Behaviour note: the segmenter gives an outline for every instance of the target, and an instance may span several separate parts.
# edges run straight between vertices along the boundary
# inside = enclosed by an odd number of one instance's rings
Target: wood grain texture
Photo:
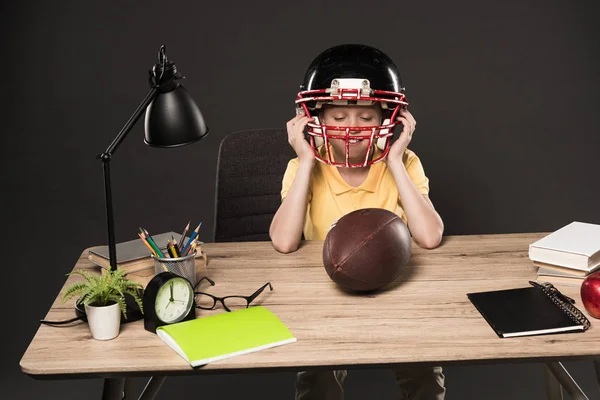
[[[536,279],[536,269],[527,256],[528,246],[546,233],[450,236],[444,238],[441,246],[433,250],[425,250],[414,246],[407,274],[383,290],[372,294],[355,295],[342,291],[327,276],[322,263],[322,241],[305,242],[297,252],[285,255],[274,250],[270,242],[226,243],[204,243],[203,250],[208,254],[208,265],[199,267],[199,277],[206,274],[217,283],[213,288],[204,282],[199,289],[220,296],[235,294],[250,294],[267,281],[271,281],[274,291],[264,291],[253,304],[266,306],[283,321],[297,338],[296,343],[219,361],[195,370],[156,336],[144,330],[142,321],[122,325],[121,333],[116,339],[104,342],[92,340],[87,324],[79,323],[69,327],[53,327],[41,325],[20,362],[23,371],[38,378],[67,376],[72,377],[173,374],[318,368],[382,366],[399,363],[422,363],[433,364],[556,360],[594,358],[600,355],[598,321],[591,318],[592,326],[587,332],[504,339],[499,338],[468,300],[466,293],[529,286],[528,281]],[[73,301],[61,305],[59,295],[45,318],[59,320],[73,317]],[[585,313],[577,287],[565,287],[560,290],[577,301],[576,305]],[[100,271],[87,260],[85,249],[75,267]],[[220,308],[212,311],[198,310],[197,317],[225,311]],[[67,283],[80,277],[68,277]]]

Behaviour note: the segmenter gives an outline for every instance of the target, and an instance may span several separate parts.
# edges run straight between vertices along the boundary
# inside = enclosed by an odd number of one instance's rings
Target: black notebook
[[[532,287],[473,293],[466,294],[469,299],[494,330],[500,338],[568,332],[586,331],[589,327],[591,322],[574,306],[574,300],[564,295],[550,283],[539,284],[530,280]]]

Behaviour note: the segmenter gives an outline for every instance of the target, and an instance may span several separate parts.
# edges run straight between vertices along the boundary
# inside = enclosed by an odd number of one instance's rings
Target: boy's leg
[[[442,367],[437,366],[433,367],[397,367],[395,370],[396,379],[400,393],[399,400],[443,400],[445,396],[445,391],[444,382],[445,378],[442,371]]]
[[[298,372],[296,380],[296,400],[342,400],[344,396],[343,387],[344,381],[347,375],[347,370],[319,370],[317,371],[304,371]]]

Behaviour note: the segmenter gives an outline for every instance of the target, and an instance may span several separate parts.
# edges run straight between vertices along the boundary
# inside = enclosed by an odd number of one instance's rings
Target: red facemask
[[[401,123],[395,120],[401,108],[405,108],[408,104],[403,93],[370,89],[369,81],[364,79],[334,79],[329,89],[309,90],[299,92],[296,101],[297,106],[308,117],[313,120],[307,124],[307,133],[316,158],[326,164],[341,167],[364,167],[378,162],[385,158],[391,145],[394,127]],[[386,117],[380,125],[355,127],[327,125],[322,125],[316,114],[323,104],[344,105],[370,105],[379,103]],[[376,157],[370,157],[370,151],[366,150],[363,161],[351,163],[349,158],[350,152],[351,140],[368,140],[368,150],[375,145],[383,152]],[[345,159],[341,161],[334,160],[329,141],[333,139],[340,139],[345,141]],[[325,154],[323,158],[317,149],[325,143]]]

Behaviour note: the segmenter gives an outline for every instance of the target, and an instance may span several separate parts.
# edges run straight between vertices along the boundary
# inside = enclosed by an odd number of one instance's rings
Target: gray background
[[[600,55],[597,1],[528,0],[524,1],[391,1],[293,2],[62,1],[56,2],[1,2],[0,11],[2,96],[1,100],[3,209],[2,218],[3,281],[0,378],[4,397],[59,399],[99,398],[101,380],[37,381],[21,373],[18,362],[82,249],[106,242],[101,163],[94,158],[106,148],[147,92],[147,70],[156,62],[159,45],[166,44],[168,56],[187,77],[185,85],[202,110],[212,134],[196,145],[173,150],[152,149],[142,144],[143,124],[138,124],[114,157],[112,169],[117,242],[135,238],[138,224],[153,232],[180,230],[188,220],[204,221],[200,240],[212,241],[214,185],[218,143],[227,133],[240,129],[282,127],[293,114],[293,101],[307,65],[323,48],[342,43],[366,43],[385,50],[399,65],[418,127],[410,147],[420,156],[431,182],[431,197],[445,222],[447,234],[552,231],[574,220],[600,223],[597,110],[600,106]],[[452,366],[446,368],[448,398],[543,399],[542,367],[538,364],[504,365]],[[196,393],[206,398],[292,398],[294,373],[171,378],[159,398]],[[347,398],[394,398],[392,375],[386,370],[359,370],[349,373]],[[566,364],[592,398],[598,398],[590,362],[574,362]],[[172,172],[192,182],[183,199],[174,195],[165,182]]]

